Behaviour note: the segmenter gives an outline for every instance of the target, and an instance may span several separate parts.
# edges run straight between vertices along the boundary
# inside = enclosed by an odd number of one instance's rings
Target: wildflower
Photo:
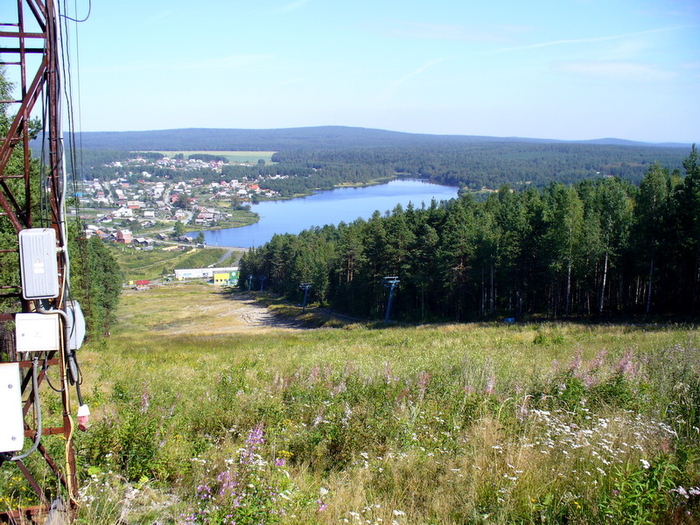
[[[528,411],[528,406],[529,398],[531,397],[530,395],[526,395],[523,400],[522,404],[520,406],[517,414],[517,418],[522,422],[524,422],[527,418],[529,410]]]
[[[603,364],[606,354],[606,350],[602,348],[596,355],[591,366],[591,371],[600,369]]]
[[[392,374],[393,372],[391,366],[388,361],[385,364],[385,374],[384,380],[385,378],[385,383],[388,384],[392,383],[394,379]]]
[[[485,393],[491,395],[489,394],[493,394],[495,386],[496,380],[495,376],[491,375],[489,378],[485,389]]]
[[[640,461],[642,463],[642,467],[645,469],[649,469],[650,468],[650,464],[647,460],[642,458]]]
[[[245,448],[241,449],[240,454],[240,462],[243,464],[252,465],[259,456],[255,453],[264,442],[263,432],[261,423],[249,431],[245,444]]]
[[[582,360],[582,358],[581,351],[577,352],[577,353],[569,366],[570,371],[575,373],[579,368],[581,364]]]
[[[317,365],[315,365],[310,372],[308,379],[308,384],[312,384],[316,383],[319,378],[320,372],[320,367]]]
[[[422,401],[426,393],[429,382],[430,382],[431,374],[425,371],[422,371],[419,376],[418,386],[419,388],[419,401]]]
[[[144,391],[141,396],[141,412],[144,413],[147,411],[150,405],[149,397],[148,393]]]
[[[671,489],[671,492],[675,492],[684,497],[687,499],[689,498],[688,492],[686,490],[683,486],[680,486],[674,489]]]
[[[636,372],[633,360],[634,356],[634,351],[630,350],[622,357],[618,363],[617,368],[618,372],[622,375],[626,377],[634,377],[636,374]]]

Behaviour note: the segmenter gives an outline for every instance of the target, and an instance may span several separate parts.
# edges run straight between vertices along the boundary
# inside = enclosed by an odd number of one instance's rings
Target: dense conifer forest
[[[638,184],[655,161],[672,170],[681,170],[689,145],[654,145],[615,140],[569,142],[517,138],[423,135],[357,128],[320,127],[273,130],[227,130],[197,129],[142,132],[80,133],[75,140],[81,146],[75,170],[79,177],[85,179],[114,177],[114,170],[104,164],[133,157],[135,152],[156,151],[230,151],[234,150],[275,151],[272,165],[261,163],[255,166],[225,165],[222,173],[206,169],[197,174],[206,182],[234,178],[263,179],[266,187],[288,197],[347,184],[361,184],[403,176],[423,179],[443,184],[458,186],[473,192],[497,189],[505,184],[515,189],[534,187],[543,188],[553,181],[568,184],[604,176],[615,176]],[[170,171],[161,170],[155,177],[178,177]]]
[[[518,190],[505,186],[480,203],[467,193],[455,200],[419,208],[397,208],[383,216],[377,212],[371,219],[309,230],[297,235],[277,235],[266,245],[247,254],[241,262],[241,284],[252,275],[254,284],[264,275],[266,289],[297,300],[301,299],[300,282],[311,282],[312,299],[351,315],[380,319],[386,308],[388,291],[383,278],[397,275],[401,281],[394,300],[392,317],[412,321],[481,319],[495,316],[602,317],[640,314],[695,315],[700,302],[700,167],[695,146],[683,162],[683,173],[655,164],[651,165],[638,186],[620,177],[586,178],[568,186],[557,180],[540,189],[534,187]]]

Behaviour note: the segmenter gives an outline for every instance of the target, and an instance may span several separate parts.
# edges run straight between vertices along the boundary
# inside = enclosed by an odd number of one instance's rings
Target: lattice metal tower
[[[77,381],[71,360],[76,346],[74,338],[81,322],[76,316],[76,305],[68,300],[69,282],[69,265],[65,204],[67,188],[63,159],[64,151],[61,120],[62,74],[64,70],[60,14],[58,0],[17,0],[17,19],[0,21],[0,65],[16,89],[2,91],[20,94],[14,99],[1,100],[0,145],[0,201],[3,238],[2,255],[20,275],[3,275],[0,290],[6,309],[0,315],[3,336],[0,342],[0,389],[3,423],[15,417],[13,397],[2,392],[11,391],[17,376],[19,390],[13,393],[19,400],[20,436],[12,434],[13,430],[0,431],[0,469],[17,469],[34,494],[29,499],[11,499],[19,508],[0,509],[0,523],[42,523],[52,504],[64,500],[69,514],[77,507],[78,486],[73,438],[78,426],[72,415],[71,385]],[[42,160],[31,159],[29,144],[34,134],[42,138]],[[16,243],[8,242],[8,229],[16,234]],[[61,411],[47,412],[46,406],[61,406]],[[60,399],[51,403],[51,395]]]

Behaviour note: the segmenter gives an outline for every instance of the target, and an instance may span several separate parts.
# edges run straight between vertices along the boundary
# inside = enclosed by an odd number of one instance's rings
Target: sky
[[[700,142],[700,0],[496,0],[477,2],[462,0],[118,0],[65,0],[67,15],[88,21],[69,24],[66,42],[71,52],[71,71],[77,127],[82,131],[118,131],[184,128],[280,128],[331,125],[353,126],[419,133],[584,140],[610,137],[649,142]],[[14,2],[1,2],[0,20],[16,17]]]

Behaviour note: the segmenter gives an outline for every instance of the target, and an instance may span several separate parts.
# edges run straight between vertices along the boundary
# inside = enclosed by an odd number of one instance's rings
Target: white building
[[[175,269],[175,280],[196,279],[209,279],[213,278],[214,274],[217,273],[238,272],[239,268],[237,267],[221,267],[217,268],[207,268],[185,269]]]

